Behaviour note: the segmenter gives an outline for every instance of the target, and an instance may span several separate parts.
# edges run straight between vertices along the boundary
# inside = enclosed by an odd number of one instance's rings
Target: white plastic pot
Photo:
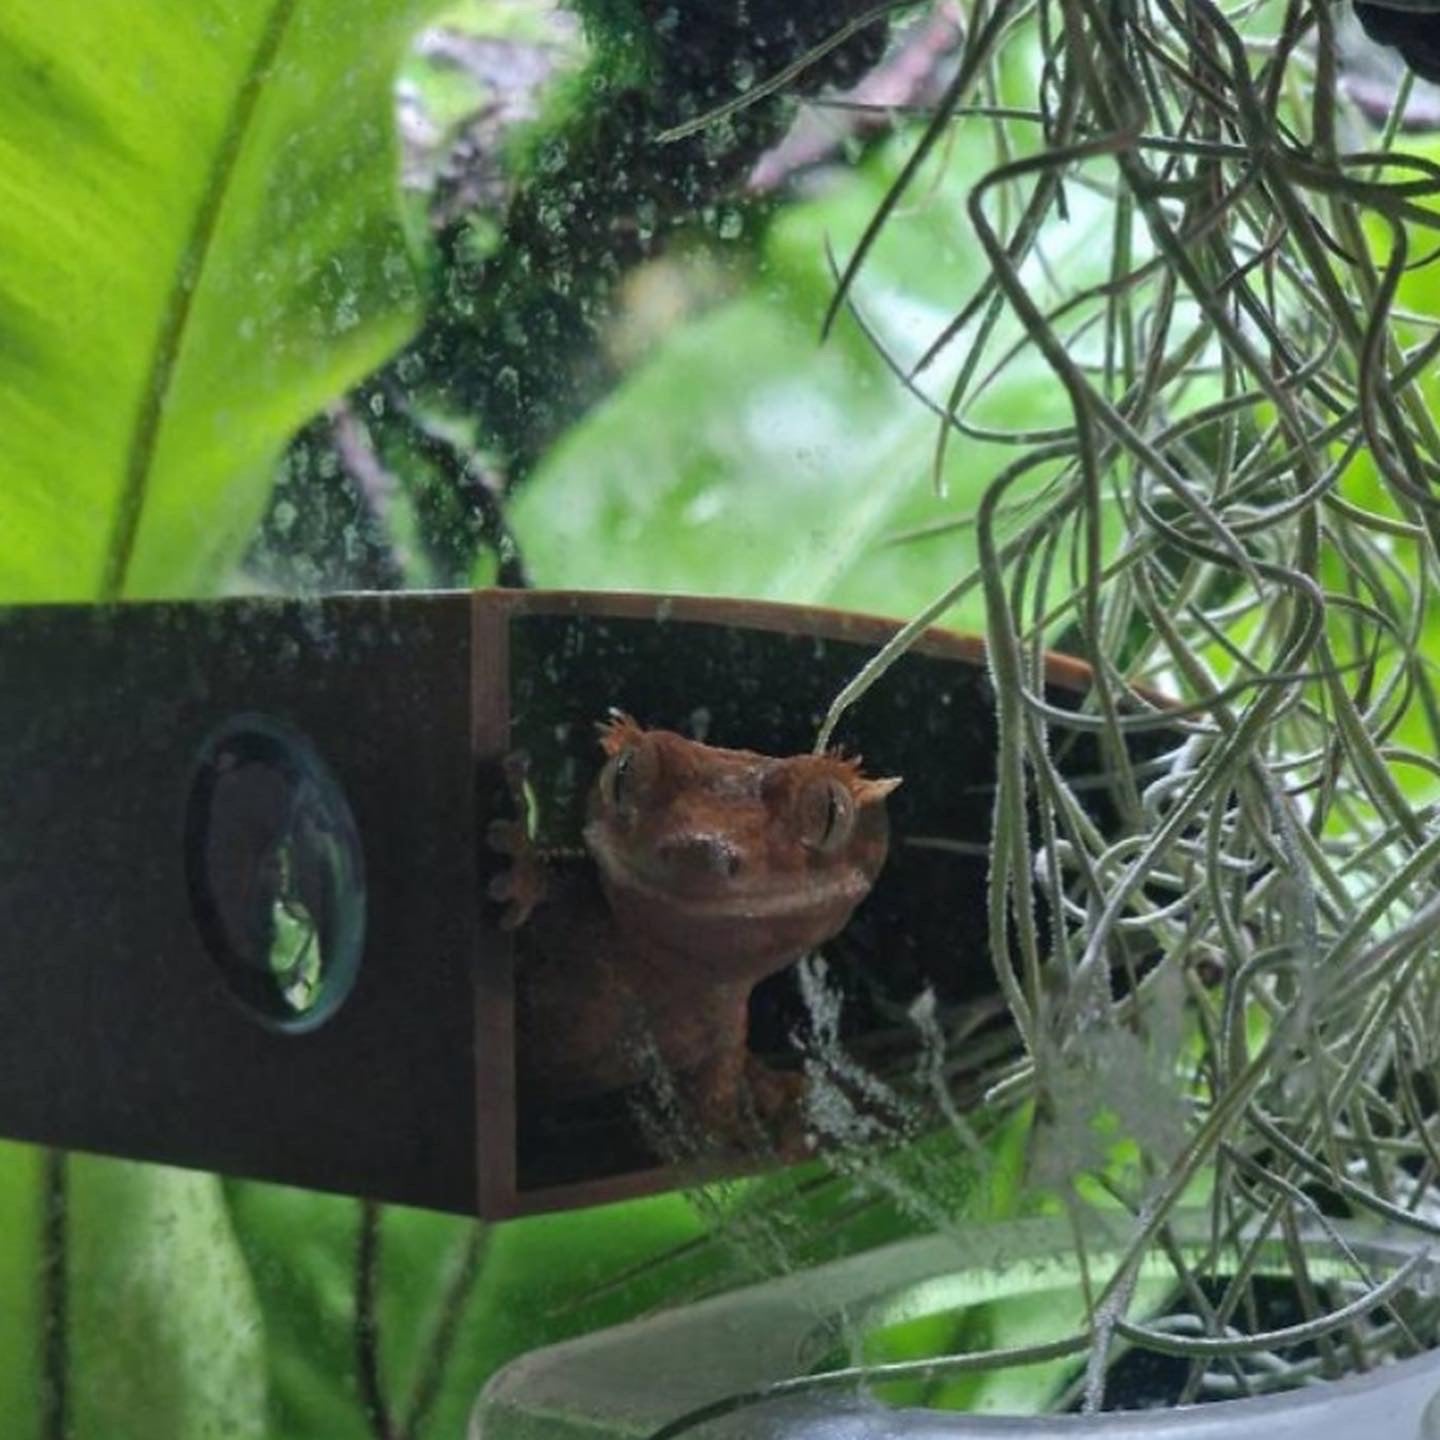
[[[960,1241],[940,1237],[906,1242],[767,1282],[525,1355],[498,1372],[484,1389],[472,1415],[469,1440],[637,1440],[681,1417],[815,1369],[845,1336],[908,1317],[1011,1297],[1053,1295],[1057,1305],[1075,1305],[1077,1289],[1069,1232],[1046,1220],[976,1227]],[[1169,1409],[1076,1415],[972,1414],[886,1407],[850,1393],[821,1391],[777,1397],[705,1420],[684,1432],[687,1440],[991,1440],[1026,1437],[1147,1440],[1440,1440],[1440,1354],[1439,1350],[1347,1378],[1266,1395]],[[1426,1247],[1414,1237],[1341,1226],[1347,1244],[1378,1276],[1395,1270]],[[1440,1261],[1425,1259],[1407,1288],[1429,1296],[1440,1291]],[[1316,1268],[1340,1271],[1332,1243],[1319,1236],[1308,1242]],[[1091,1275],[1103,1274],[1104,1254],[1091,1245]]]

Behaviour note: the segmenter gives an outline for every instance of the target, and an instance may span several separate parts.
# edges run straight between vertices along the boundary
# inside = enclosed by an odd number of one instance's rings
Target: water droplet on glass
[[[275,531],[281,536],[287,535],[294,525],[298,517],[298,508],[288,500],[281,500],[276,502],[272,509],[271,522]]]

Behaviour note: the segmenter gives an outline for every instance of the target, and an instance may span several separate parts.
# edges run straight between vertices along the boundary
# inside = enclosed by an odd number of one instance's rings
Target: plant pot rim
[[[985,1271],[1000,1277],[1074,1253],[1070,1222],[1041,1218],[969,1226],[962,1234],[908,1240],[533,1352],[504,1367],[485,1387],[472,1414],[470,1440],[504,1440],[512,1434],[533,1437],[639,1435],[732,1394],[754,1391],[811,1368],[827,1335],[832,1346],[841,1323],[870,1315],[938,1277]],[[1440,1354],[1439,1350],[1359,1374],[1267,1395],[1176,1408],[1081,1415],[990,1415],[899,1407],[818,1392],[765,1402],[686,1431],[695,1440],[972,1440],[1111,1435],[1135,1440],[1440,1440]],[[1436,1246],[1422,1237],[1363,1224],[1336,1222],[1331,1228],[1365,1259],[1394,1266]],[[1104,1216],[1087,1235],[1094,1258],[1124,1242],[1125,1217],[1116,1216],[1107,1235]],[[1417,1272],[1417,1288],[1440,1289],[1439,1253]],[[1175,1217],[1180,1240],[1200,1239],[1203,1215]],[[1334,1251],[1323,1231],[1304,1234],[1305,1244]],[[532,1424],[540,1415],[556,1425],[553,1431]],[[635,1376],[637,1392],[626,1392],[626,1376]],[[509,1428],[524,1416],[530,1428]]]

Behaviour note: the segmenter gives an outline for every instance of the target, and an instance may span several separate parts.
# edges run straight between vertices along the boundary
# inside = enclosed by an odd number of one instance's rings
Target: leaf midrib
[[[101,602],[117,601],[124,594],[145,507],[162,416],[196,293],[199,289],[229,187],[262,90],[300,0],[275,0],[265,21],[249,67],[235,95],[230,115],[187,241],[178,260],[142,389],[125,462],[125,479],[114,514],[99,584]]]

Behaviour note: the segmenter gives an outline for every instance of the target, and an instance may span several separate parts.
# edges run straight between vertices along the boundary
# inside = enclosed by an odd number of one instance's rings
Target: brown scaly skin
[[[838,933],[870,889],[886,858],[888,832],[885,799],[900,780],[864,778],[857,762],[832,755],[778,758],[706,745],[620,717],[600,728],[606,762],[592,790],[584,838],[599,878],[580,875],[561,887],[550,884],[518,825],[495,826],[492,843],[515,856],[514,866],[490,887],[507,905],[502,925],[527,928],[518,981],[520,1090],[523,1104],[548,1104],[605,1094],[640,1082],[658,1055],[707,1133],[733,1143],[746,1137],[748,1116],[759,1116],[785,1153],[802,1152],[803,1076],[773,1072],[747,1050],[748,1002],[752,988]]]

